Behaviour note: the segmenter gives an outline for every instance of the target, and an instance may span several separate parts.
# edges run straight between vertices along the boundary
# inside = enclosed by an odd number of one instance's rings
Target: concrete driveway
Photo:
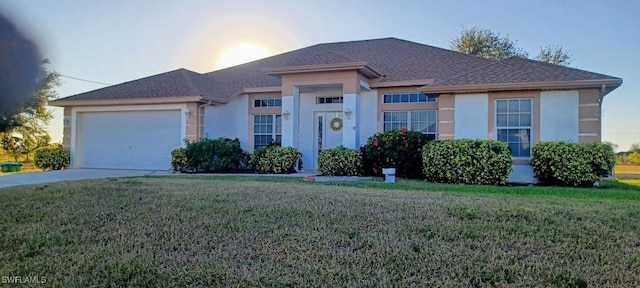
[[[168,175],[172,173],[168,171],[131,170],[99,169],[70,169],[68,170],[62,170],[42,172],[25,173],[6,175],[0,176],[0,188],[24,185],[48,183],[67,181],[72,181],[90,179],[96,179],[122,177],[131,177],[153,175]]]

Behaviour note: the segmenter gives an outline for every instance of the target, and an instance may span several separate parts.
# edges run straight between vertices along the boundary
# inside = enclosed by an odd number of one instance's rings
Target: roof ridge
[[[192,79],[190,75],[186,73],[191,72],[193,74],[201,75],[199,73],[182,68],[182,69],[179,70],[186,82],[190,89],[195,93],[192,93],[196,96],[203,96],[202,92]]]

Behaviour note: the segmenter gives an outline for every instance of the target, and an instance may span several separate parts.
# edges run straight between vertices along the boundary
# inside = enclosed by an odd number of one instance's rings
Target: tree
[[[48,71],[43,67],[39,81],[41,84],[40,88],[30,97],[31,101],[26,105],[20,108],[18,113],[13,115],[10,120],[11,125],[4,132],[0,133],[0,137],[3,141],[3,149],[12,154],[17,161],[17,155],[24,154],[28,160],[30,155],[38,148],[47,145],[50,140],[46,127],[53,117],[51,111],[47,109],[47,102],[58,97],[55,88],[60,85],[59,76],[57,73]],[[43,60],[42,63],[47,64],[48,60]]]
[[[464,53],[481,56],[487,58],[501,60],[514,56],[519,56],[525,58],[529,55],[522,49],[517,47],[517,41],[511,39],[509,35],[502,35],[485,28],[477,27],[473,27],[469,29],[463,29],[460,36],[456,37],[450,41],[450,45],[451,49]]]
[[[511,57],[516,56],[524,58],[528,58],[529,54],[523,49],[517,46],[517,41],[511,38],[510,35],[504,35],[492,31],[488,29],[475,26],[468,29],[463,29],[460,35],[454,38],[450,42],[450,48],[456,51],[468,54],[476,55],[490,59],[502,60]],[[545,47],[541,47],[537,56],[536,60],[549,63],[567,66],[573,61],[572,56],[569,51],[565,50],[559,45],[549,45]]]
[[[640,152],[634,152],[629,155],[627,160],[629,164],[636,165],[640,165]]]
[[[602,141],[603,144],[606,144],[612,147],[614,151],[618,149],[619,147],[618,145],[612,142],[608,141]]]
[[[565,50],[559,45],[548,45],[540,48],[536,60],[553,64],[565,66],[569,66],[573,61],[571,53],[569,51]]]
[[[630,146],[629,151],[631,153],[640,153],[640,143],[634,143]]]
[[[8,133],[2,133],[0,140],[1,147],[13,158],[15,162],[18,162],[18,158],[21,153],[20,154],[21,149],[21,145],[22,139],[16,136],[17,135],[12,135]]]

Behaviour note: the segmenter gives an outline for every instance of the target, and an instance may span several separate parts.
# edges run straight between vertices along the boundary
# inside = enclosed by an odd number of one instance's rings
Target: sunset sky
[[[612,141],[625,151],[633,142],[640,142],[640,34],[637,30],[640,25],[640,1],[556,1],[370,1],[296,1],[186,0],[182,1],[142,0],[131,1],[31,0],[3,0],[0,4],[0,11],[15,22],[19,28],[38,44],[44,57],[51,61],[50,67],[62,75],[110,84],[116,84],[180,68],[201,72],[208,72],[228,66],[320,43],[394,37],[448,49],[450,40],[466,27],[479,26],[510,36],[533,57],[540,47],[556,43],[571,51],[574,59],[572,67],[623,78],[623,85],[605,98],[603,117],[603,140]],[[106,86],[65,77],[58,93],[61,98]],[[62,138],[62,112],[57,108],[51,128],[52,139],[59,143]]]

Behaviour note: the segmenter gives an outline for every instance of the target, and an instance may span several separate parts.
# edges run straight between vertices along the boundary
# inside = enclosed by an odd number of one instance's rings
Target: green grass
[[[128,178],[71,182],[0,189],[0,276],[23,276],[46,277],[47,285],[63,287],[104,286],[199,287],[356,287],[389,286],[444,287],[533,286],[576,287],[593,286],[638,287],[640,281],[640,201],[626,194],[639,193],[634,186],[612,183],[605,189],[568,189],[569,196],[559,194],[562,189],[551,187],[488,187],[436,185],[413,181],[401,181],[396,185],[365,183],[336,184],[304,183],[299,178],[206,176],[200,177]],[[616,197],[602,197],[611,192]]]
[[[553,196],[576,199],[599,199],[640,200],[640,182],[634,180],[610,181],[603,181],[603,187],[598,189],[596,188],[579,188],[548,186],[494,186],[472,185],[456,185],[432,183],[419,180],[401,179],[397,177],[395,184],[384,183],[381,178],[376,178],[371,181],[345,181],[325,182],[305,183],[301,177],[246,176],[225,176],[211,175],[193,176],[181,175],[176,177],[195,179],[209,179],[228,180],[242,182],[267,181],[271,182],[294,183],[303,183],[309,185],[319,185],[390,190],[406,190],[436,192],[446,192],[450,194],[494,194],[528,196]]]

